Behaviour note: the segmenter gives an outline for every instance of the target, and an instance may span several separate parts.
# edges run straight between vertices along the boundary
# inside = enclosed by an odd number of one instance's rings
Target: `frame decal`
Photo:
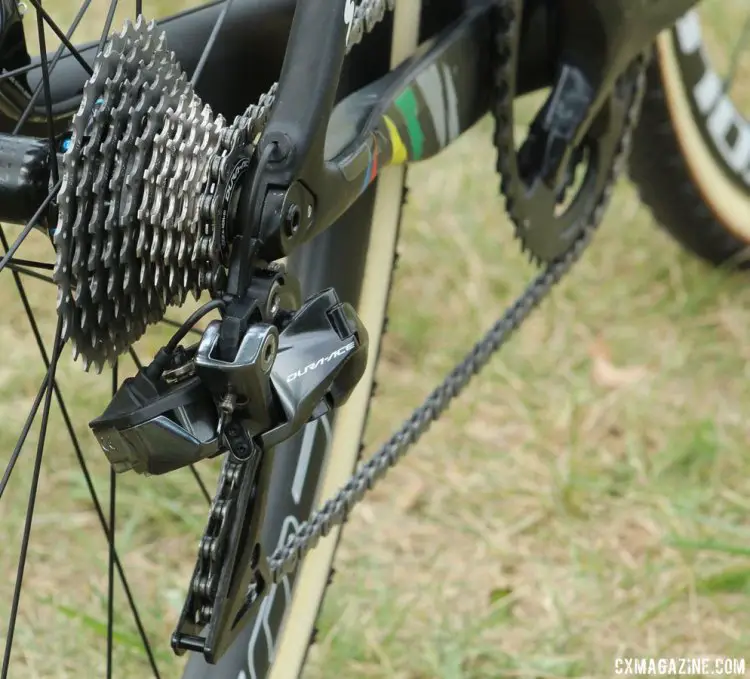
[[[379,148],[377,136],[374,133],[371,138],[371,143],[368,147],[370,158],[365,176],[364,183],[362,189],[363,192],[374,180],[377,176],[378,172],[378,166]]]
[[[395,100],[395,105],[401,113],[405,121],[408,133],[412,155],[410,159],[416,161],[421,160],[424,152],[425,135],[419,117],[419,105],[416,97],[411,85]]]
[[[390,165],[400,165],[408,162],[408,152],[399,133],[398,129],[393,121],[388,115],[384,115],[383,117],[388,133],[391,145],[391,156]]]

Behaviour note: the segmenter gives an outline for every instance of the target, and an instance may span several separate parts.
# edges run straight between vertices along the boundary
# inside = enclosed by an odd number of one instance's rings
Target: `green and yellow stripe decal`
[[[447,71],[441,75],[437,66],[432,66],[402,90],[392,95],[391,103],[374,126],[367,142],[358,150],[361,159],[357,176],[362,176],[361,191],[365,190],[377,176],[380,168],[391,165],[401,165],[431,157],[453,140],[459,134],[458,106],[452,79]]]
[[[383,118],[391,145],[391,157],[389,165],[401,165],[405,163],[409,160],[409,155],[406,147],[403,142],[397,126],[389,116],[384,115]]]
[[[419,116],[420,107],[413,90],[410,86],[395,101],[395,105],[401,113],[406,124],[412,151],[411,160],[416,161],[421,160],[424,150],[425,136]]]

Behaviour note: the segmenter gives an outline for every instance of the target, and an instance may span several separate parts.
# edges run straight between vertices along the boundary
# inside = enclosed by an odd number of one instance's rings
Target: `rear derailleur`
[[[152,363],[124,382],[103,414],[89,424],[111,464],[119,472],[131,470],[145,474],[163,474],[226,453],[191,583],[172,643],[175,652],[196,651],[207,657],[220,657],[244,625],[238,623],[259,603],[268,587],[267,555],[259,538],[264,519],[268,483],[274,447],[299,432],[303,426],[345,403],[363,375],[367,362],[368,334],[352,306],[341,302],[332,288],[311,297],[299,307],[299,284],[280,267],[254,273],[251,286],[242,298],[213,304],[222,308],[222,319],[210,322],[197,343],[187,347],[179,345],[188,328],[183,328],[157,355]]]

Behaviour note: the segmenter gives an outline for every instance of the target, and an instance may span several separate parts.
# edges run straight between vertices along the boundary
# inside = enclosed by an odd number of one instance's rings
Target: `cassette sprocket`
[[[58,198],[59,210],[54,236],[57,253],[54,278],[58,286],[58,310],[63,318],[63,339],[72,341],[74,357],[82,356],[84,367],[103,368],[142,336],[148,325],[162,319],[167,306],[183,304],[188,291],[197,297],[212,284],[210,274],[220,261],[212,226],[200,212],[201,196],[217,191],[210,167],[212,159],[222,155],[223,132],[232,126],[201,102],[155,24],[139,18],[134,24],[128,21],[120,33],[112,36],[96,60],[63,148],[62,183]]]

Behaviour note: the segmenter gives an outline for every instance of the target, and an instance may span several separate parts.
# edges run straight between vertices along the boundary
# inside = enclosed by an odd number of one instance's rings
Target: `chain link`
[[[235,461],[231,456],[227,455],[218,481],[216,494],[210,508],[208,523],[200,542],[196,567],[191,584],[191,588],[195,598],[194,605],[194,614],[199,623],[205,624],[209,621],[213,610],[213,603],[218,585],[221,565],[233,516],[243,463]]]

